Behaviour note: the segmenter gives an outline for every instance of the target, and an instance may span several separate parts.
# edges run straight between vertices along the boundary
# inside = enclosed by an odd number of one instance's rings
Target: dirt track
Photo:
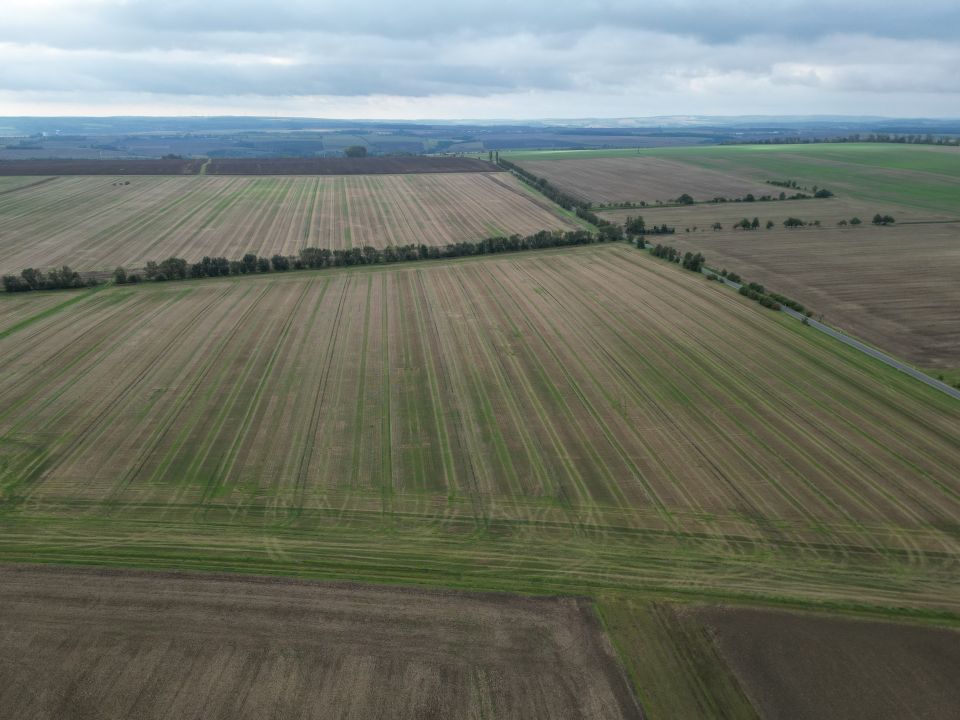
[[[891,719],[912,718],[931,720],[956,718],[960,702],[960,633],[948,629],[748,608],[712,608],[695,611],[695,615],[714,630],[722,655],[731,666],[762,716],[771,720]]]
[[[278,579],[8,566],[0,568],[0,718],[231,718],[637,718],[641,715],[592,610],[582,601],[291,581]]]

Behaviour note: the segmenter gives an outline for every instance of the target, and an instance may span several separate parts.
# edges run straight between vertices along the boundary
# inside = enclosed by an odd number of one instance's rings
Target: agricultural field
[[[740,720],[883,718],[951,718],[960,704],[960,689],[954,680],[960,672],[960,631],[956,628],[906,622],[897,619],[858,616],[842,613],[786,610],[782,608],[605,598],[600,604],[605,628],[613,637],[648,718],[736,718]]]
[[[21,191],[25,189],[52,181],[55,178],[49,177],[38,178],[36,177],[24,177],[20,176],[12,177],[6,177],[0,176],[0,195]]]
[[[0,524],[0,559],[232,570],[532,591],[592,592],[598,589],[669,588],[743,596],[907,606],[918,612],[955,612],[959,605],[955,520],[960,510],[960,407],[952,400],[783,316],[775,315],[713,283],[620,245],[398,267],[374,267],[93,290],[0,338]]]
[[[584,151],[555,151],[502,154],[504,158],[515,162],[563,188],[564,184],[596,202],[653,201],[677,197],[679,185],[686,181],[693,188],[697,178],[728,177],[730,190],[724,194],[729,197],[735,188],[752,183],[765,187],[764,194],[783,189],[765,183],[769,180],[794,180],[805,186],[827,187],[838,196],[868,202],[883,212],[886,205],[895,205],[954,219],[960,218],[960,148],[911,145],[846,143],[842,144],[780,145],[747,145]],[[640,168],[653,161],[669,162],[671,168],[656,177],[643,177]],[[707,187],[699,192],[681,189],[700,201]]]
[[[346,176],[282,177],[132,177],[119,182],[117,177],[62,177],[0,196],[0,273],[15,273],[27,267],[47,268],[67,264],[79,271],[112,271],[114,267],[140,268],[148,261],[177,256],[194,262],[206,255],[237,259],[249,251],[260,255],[295,254],[304,246],[335,248],[416,244],[439,245],[500,235],[529,234],[546,229],[571,229],[580,227],[560,210],[504,172]]]
[[[621,223],[629,216],[642,215],[648,224],[666,224],[678,230],[669,243],[705,254],[711,267],[726,268],[805,304],[825,321],[954,383],[960,364],[960,324],[954,311],[960,298],[960,175],[960,153],[957,149],[916,146],[838,144],[795,146],[730,146],[692,150],[676,149],[670,158],[700,168],[755,178],[781,178],[828,187],[838,195],[827,199],[718,204],[708,203],[693,206],[610,210],[600,213],[608,220]],[[732,229],[735,222],[758,217],[762,228],[754,233]],[[820,226],[785,231],[781,222],[791,216]],[[877,213],[894,215],[896,226],[876,228],[869,221]],[[864,221],[859,227],[838,225],[855,217]],[[544,165],[554,162],[577,164],[575,160],[548,160]],[[721,223],[723,230],[712,231],[713,223]],[[768,220],[776,226],[765,230]]]
[[[720,222],[726,231],[743,219],[759,218],[762,228],[769,219],[779,227],[789,217],[796,217],[810,224],[818,220],[823,228],[836,228],[841,221],[849,221],[856,216],[864,223],[861,229],[870,232],[871,218],[879,212],[894,215],[897,225],[924,223],[948,223],[957,221],[956,217],[893,204],[877,204],[845,197],[818,199],[750,202],[704,203],[686,206],[603,209],[597,211],[601,217],[621,224],[629,217],[642,216],[648,224],[667,224],[682,233],[686,230],[710,233],[714,223]]]
[[[834,227],[741,231],[717,231],[679,232],[668,241],[681,249],[703,252],[711,268],[726,268],[800,302],[814,311],[816,317],[920,367],[941,371],[960,368],[960,318],[956,311],[960,298],[960,222],[884,226]],[[654,222],[656,212],[643,215]]]
[[[0,718],[257,718],[581,718],[589,720],[639,720],[641,713],[589,603],[577,599],[531,598],[501,594],[462,593],[240,577],[13,567],[0,568]]]
[[[488,161],[476,158],[452,157],[401,156],[397,157],[335,158],[270,158],[260,159],[236,158],[211,160],[204,169],[206,174],[217,175],[345,175],[474,172],[498,172],[499,168]]]
[[[731,668],[761,717],[771,720],[843,720],[849,718],[949,718],[960,708],[960,632],[952,629],[755,608],[685,608],[685,623],[708,628],[726,665]]]
[[[206,161],[199,159],[148,159],[126,158],[104,160],[92,159],[46,159],[0,160],[0,176],[43,176],[66,175],[186,175],[197,174]]]
[[[519,163],[524,169],[546,179],[557,188],[581,200],[605,204],[643,201],[649,204],[668,203],[685,193],[700,201],[711,200],[716,197],[735,198],[751,193],[758,196],[771,193],[772,186],[731,174],[697,167],[665,158],[643,156],[636,153],[630,157],[588,157],[566,160],[524,160]]]

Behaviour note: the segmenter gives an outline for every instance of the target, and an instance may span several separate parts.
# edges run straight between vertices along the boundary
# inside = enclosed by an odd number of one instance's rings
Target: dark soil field
[[[958,717],[960,695],[960,632],[949,629],[749,608],[713,608],[694,611],[694,615],[712,629],[721,654],[733,670],[762,717],[772,720],[899,719],[947,720]]]
[[[563,191],[582,199],[598,203],[644,202],[651,205],[661,202],[667,203],[685,193],[700,201],[711,200],[716,197],[739,198],[751,193],[759,197],[776,189],[759,181],[728,173],[705,169],[684,163],[656,157],[576,157],[572,159],[524,160],[518,162],[523,168],[548,181]]]
[[[41,160],[0,160],[0,176],[43,176],[66,175],[182,175],[197,174],[205,160],[177,159],[121,159],[99,160],[74,159]]]
[[[589,603],[573,599],[532,598],[501,594],[459,593],[247,577],[21,567],[0,567],[0,718],[112,718],[238,719],[243,718],[641,718],[640,710]]]
[[[218,159],[211,160],[206,170],[207,174],[222,175],[354,175],[377,174],[492,172],[500,171],[499,166],[476,158],[411,156],[405,157],[330,158]]]
[[[352,175],[430,173],[498,172],[501,168],[486,161],[473,158],[409,156],[405,157],[225,159],[121,159],[100,160],[80,159],[0,160],[0,176],[110,175],[191,175],[200,174],[223,175]]]

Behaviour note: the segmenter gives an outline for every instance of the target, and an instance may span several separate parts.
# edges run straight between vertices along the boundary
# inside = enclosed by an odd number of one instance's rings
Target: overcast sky
[[[0,0],[0,115],[231,114],[404,119],[614,117],[666,115],[839,114],[960,118],[960,0],[922,0],[912,3],[810,0],[665,0],[658,2],[599,0],[407,0],[393,3],[367,0]]]

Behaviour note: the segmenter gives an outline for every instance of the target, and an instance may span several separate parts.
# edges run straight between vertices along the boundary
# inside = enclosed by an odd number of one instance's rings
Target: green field
[[[793,179],[804,185],[827,187],[839,195],[880,204],[885,203],[936,213],[947,214],[954,218],[960,217],[960,152],[959,148],[875,143],[827,143],[799,145],[745,145],[611,150],[504,152],[501,157],[513,161],[556,161],[563,164],[577,160],[605,158],[659,158],[757,181]]]

